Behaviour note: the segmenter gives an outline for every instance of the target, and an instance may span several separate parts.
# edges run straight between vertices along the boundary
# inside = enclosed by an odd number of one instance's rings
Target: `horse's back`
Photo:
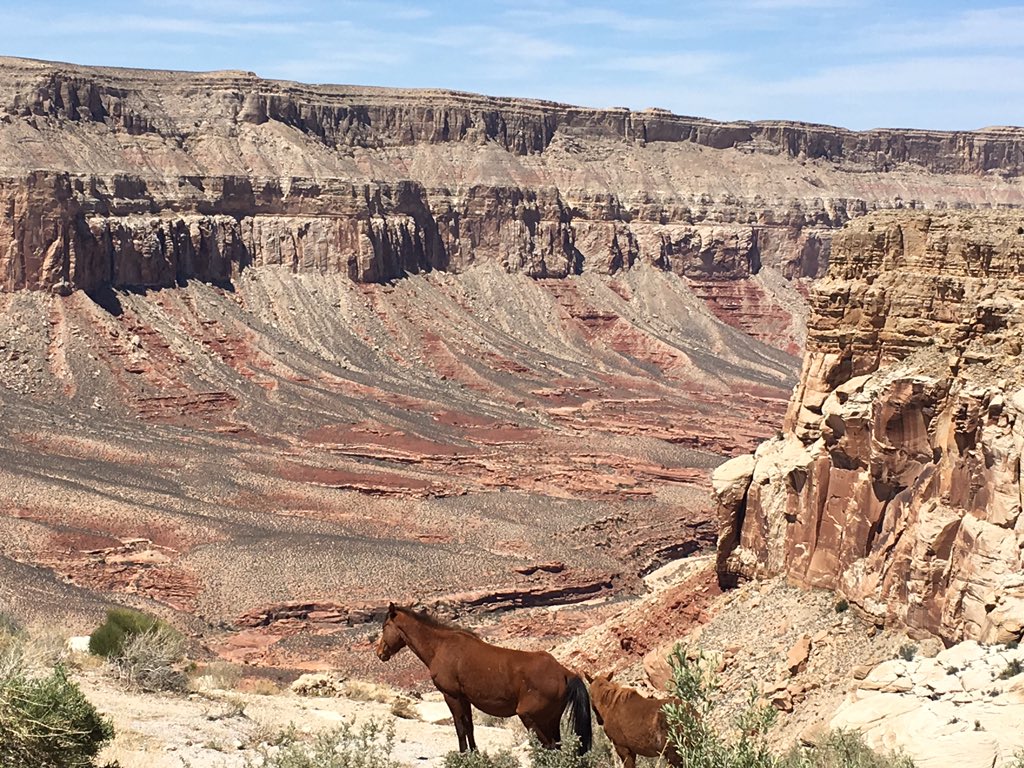
[[[506,648],[488,643],[473,635],[465,634],[452,640],[435,658],[436,664],[431,665],[435,682],[439,688],[454,688],[448,692],[464,694],[477,706],[485,711],[493,709],[504,711],[528,693],[547,699],[560,699],[564,698],[566,680],[571,674],[548,653],[543,651],[528,651]]]
[[[633,691],[631,696],[617,702],[605,718],[605,729],[614,744],[624,746],[639,755],[647,757],[655,757],[667,751],[668,732],[667,719],[662,707],[671,700],[653,699],[644,697]]]

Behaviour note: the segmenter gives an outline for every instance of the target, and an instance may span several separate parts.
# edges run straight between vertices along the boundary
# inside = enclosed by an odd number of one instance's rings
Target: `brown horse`
[[[591,698],[597,721],[601,724],[623,763],[624,768],[635,768],[635,756],[656,757],[663,755],[672,766],[682,765],[679,756],[668,741],[668,724],[663,708],[668,703],[681,703],[676,698],[661,699],[645,697],[633,689],[611,682],[611,675],[591,678],[588,674]]]
[[[518,715],[526,728],[534,732],[545,747],[556,748],[560,740],[560,718],[570,704],[573,728],[580,740],[580,753],[590,750],[592,733],[589,696],[583,680],[560,664],[548,652],[529,652],[492,646],[467,630],[442,622],[426,613],[396,606],[392,603],[389,607],[376,653],[385,662],[406,645],[427,666],[434,684],[442,694],[452,714],[459,741],[459,751],[476,750],[471,705],[492,716],[503,717]]]

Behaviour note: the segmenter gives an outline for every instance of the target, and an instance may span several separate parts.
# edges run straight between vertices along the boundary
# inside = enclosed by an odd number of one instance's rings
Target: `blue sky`
[[[113,0],[109,2],[0,0],[0,23],[5,32],[3,54],[83,63],[170,69],[245,69],[269,78],[405,87],[439,87],[501,95],[541,98],[593,106],[662,107],[677,113],[723,119],[793,119],[862,129],[878,127],[969,129],[993,125],[1024,125],[1024,5],[995,2],[864,0],[722,0],[607,2],[603,0],[493,0],[430,2],[423,0],[295,0],[286,3],[267,0]]]

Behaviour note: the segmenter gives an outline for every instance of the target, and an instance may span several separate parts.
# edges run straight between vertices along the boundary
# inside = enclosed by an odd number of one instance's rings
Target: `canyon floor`
[[[58,619],[73,634],[89,631],[112,601],[160,614],[192,634],[212,654],[253,665],[300,670],[327,666],[358,673],[373,617],[390,601],[431,606],[451,616],[637,595],[644,574],[671,560],[705,549],[713,540],[707,471],[727,456],[748,450],[777,429],[798,361],[721,322],[682,277],[654,270],[544,282],[481,267],[458,276],[433,273],[383,285],[358,285],[340,277],[301,275],[271,268],[247,271],[231,286],[190,283],[177,289],[56,296],[30,292],[0,295],[0,485],[0,561],[3,609],[22,618]],[[510,613],[508,635],[529,634],[542,643],[569,636],[568,623],[518,629]],[[608,608],[582,608],[576,624],[598,622]],[[788,288],[778,301],[800,302],[799,293]]]

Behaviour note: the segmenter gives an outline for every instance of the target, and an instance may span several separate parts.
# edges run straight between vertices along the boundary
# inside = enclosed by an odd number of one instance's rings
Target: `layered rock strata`
[[[888,213],[872,215],[850,224],[835,240],[828,274],[812,290],[806,357],[781,434],[747,455],[720,466],[714,475],[721,525],[718,566],[720,581],[782,573],[804,585],[835,589],[876,621],[903,623],[919,634],[934,633],[949,641],[970,638],[998,643],[1019,639],[1024,629],[1024,580],[1021,454],[1024,444],[1024,362],[1020,356],[1024,323],[1024,216],[1003,213],[933,215]]]
[[[227,282],[249,266],[279,265],[296,272],[340,273],[360,282],[381,282],[428,270],[460,272],[479,263],[495,263],[508,271],[555,279],[584,272],[615,273],[644,264],[685,276],[718,316],[786,350],[800,346],[799,297],[775,299],[750,277],[763,272],[787,278],[819,276],[827,263],[832,230],[874,208],[1012,206],[1023,204],[1024,132],[998,128],[956,133],[884,130],[862,132],[785,122],[721,123],[654,110],[598,109],[440,91],[408,91],[267,81],[245,72],[183,73],[87,67],[7,58],[0,60],[0,203],[7,213],[0,225],[0,290],[41,289],[64,293],[78,289],[169,286],[192,278]],[[767,281],[786,290],[786,280]]]

